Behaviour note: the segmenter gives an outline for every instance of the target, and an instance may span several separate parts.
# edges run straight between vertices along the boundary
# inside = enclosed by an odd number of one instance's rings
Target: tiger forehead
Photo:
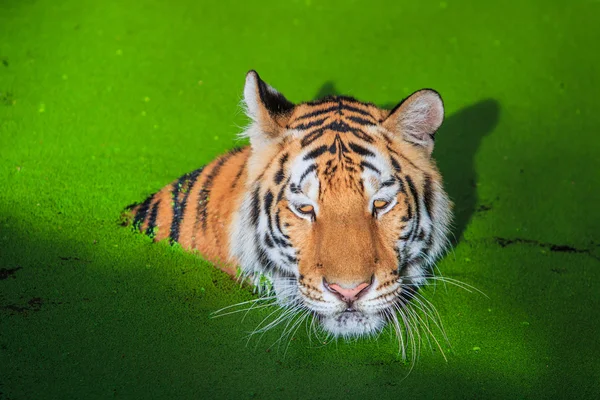
[[[346,193],[348,188],[361,195],[365,193],[364,172],[368,170],[372,179],[376,177],[376,181],[389,177],[389,173],[385,163],[377,160],[380,156],[377,146],[370,146],[358,137],[367,133],[356,131],[345,133],[329,129],[320,131],[319,135],[309,134],[304,136],[303,141],[307,138],[311,139],[311,144],[297,154],[296,161],[292,164],[292,168],[296,168],[294,182],[297,186],[308,181],[310,176],[314,174],[318,177],[319,185],[319,198],[328,193]],[[280,167],[279,178],[280,183],[284,174],[283,167]],[[369,140],[375,139],[365,136]]]
[[[292,129],[306,129],[306,125],[312,122],[311,126],[314,126],[316,122],[324,122],[328,119],[339,119],[345,117],[355,117],[355,120],[372,124],[380,123],[389,114],[389,110],[383,110],[370,103],[364,103],[356,100],[350,97],[342,96],[330,96],[319,100],[300,104],[296,106],[288,122],[288,127]],[[358,120],[362,115],[363,121]]]

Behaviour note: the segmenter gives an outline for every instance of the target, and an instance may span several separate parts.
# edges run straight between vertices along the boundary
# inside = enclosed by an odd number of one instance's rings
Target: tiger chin
[[[127,211],[135,228],[159,240],[167,239],[191,251],[195,250],[227,273],[240,279],[251,279],[258,285],[267,278],[279,304],[310,314],[322,330],[335,337],[355,337],[377,334],[390,320],[398,325],[397,313],[402,311],[432,274],[433,263],[446,248],[451,204],[442,186],[442,178],[431,157],[435,133],[442,123],[444,115],[443,103],[438,93],[430,89],[418,90],[390,111],[346,96],[332,96],[295,105],[262,80],[254,70],[246,75],[244,91],[245,110],[252,122],[242,135],[249,139],[250,145],[222,155],[204,167],[184,175],[141,203],[129,207]]]

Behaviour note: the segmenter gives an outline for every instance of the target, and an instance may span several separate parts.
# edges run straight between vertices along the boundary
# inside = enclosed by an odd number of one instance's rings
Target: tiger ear
[[[424,148],[427,152],[429,156],[433,150],[435,133],[442,124],[444,116],[444,108],[442,100],[438,92],[430,89],[423,89],[414,93],[404,100],[393,109],[383,123],[384,128],[400,134],[403,139],[408,142]]]
[[[259,75],[256,71],[252,70],[247,73],[244,90],[244,100],[248,117],[252,119],[254,123],[252,127],[248,130],[247,134],[253,147],[259,147],[273,140],[278,138],[283,131],[295,106],[280,93],[275,89],[260,79]]]

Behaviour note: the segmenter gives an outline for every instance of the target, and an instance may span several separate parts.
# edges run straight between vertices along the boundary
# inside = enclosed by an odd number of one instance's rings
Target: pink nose
[[[344,301],[347,302],[351,302],[355,301],[363,294],[364,294],[371,285],[371,281],[370,283],[364,282],[352,288],[344,288],[337,284],[328,284],[324,278],[323,282],[325,287],[330,291],[334,293]]]

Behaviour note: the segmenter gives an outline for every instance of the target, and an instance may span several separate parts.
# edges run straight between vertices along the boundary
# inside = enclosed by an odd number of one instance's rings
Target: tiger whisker
[[[277,302],[278,301],[274,300],[266,304],[257,306],[255,306],[259,303],[255,303],[253,304],[247,309],[242,318],[241,321],[244,321],[250,311],[254,310],[252,309],[256,310],[272,306],[277,306]]]
[[[254,303],[271,300],[276,300],[277,297],[274,295],[272,296],[262,297],[242,302],[230,305],[222,308],[211,313],[211,317],[218,317],[224,315],[228,315],[226,314],[221,314],[221,312],[232,308],[247,304]]]
[[[266,325],[264,327],[260,328],[260,323],[256,330],[255,328],[254,333],[263,333],[268,331],[282,322],[289,318],[290,316],[295,314],[297,310],[292,307],[288,307],[290,308],[283,308],[283,310],[282,314],[277,317],[277,318]]]
[[[436,337],[429,327],[429,325],[419,314],[419,313],[414,310],[410,310],[408,307],[407,310],[408,312],[412,313],[413,317],[422,322],[419,326],[423,327],[429,334],[430,335],[425,337],[429,340],[429,336],[433,339],[440,351],[445,360],[447,361],[447,358],[444,351]],[[430,341],[429,344],[430,348],[432,348],[431,343]]]
[[[441,281],[458,287],[470,293],[475,291],[483,295],[487,298],[490,298],[485,293],[476,287],[465,282],[461,281],[457,279],[440,276],[426,276],[427,281],[421,283],[417,284],[403,282],[401,281],[405,279],[420,278],[424,278],[420,276],[401,276],[398,281],[405,286],[413,286],[418,287],[426,285],[431,285],[436,283],[434,282],[427,282],[430,281]]]
[[[386,315],[392,318],[391,319],[392,325],[396,333],[397,338],[399,343],[399,354],[401,354],[402,360],[406,360],[406,348],[404,340],[404,336],[398,320],[397,314],[388,310],[385,310]]]
[[[286,355],[292,340],[293,340],[294,336],[298,330],[301,325],[302,322],[307,318],[310,313],[307,309],[298,318],[297,322],[290,329],[290,333],[288,337],[289,339],[284,352],[284,357]]]
[[[291,332],[291,331],[296,325],[297,319],[294,323],[294,319],[298,317],[299,313],[300,312],[296,312],[289,314],[286,318],[287,322],[282,331],[279,338],[271,345],[271,347],[277,343],[278,343],[278,350],[282,340],[286,337],[288,337]],[[291,328],[290,326],[291,323]],[[288,330],[289,327],[289,332]]]
[[[411,365],[410,372],[414,368],[421,350],[422,338],[419,328],[418,321],[414,317],[409,307],[405,307],[403,312],[405,312],[408,326],[411,333],[412,352],[411,361]]]
[[[411,365],[409,372],[412,371],[417,359],[418,355],[417,341],[415,336],[419,334],[418,330],[415,326],[406,309],[404,309],[399,313],[406,327],[407,335],[410,343]]]
[[[306,321],[306,333],[309,340],[309,345],[312,346],[312,333],[314,333],[314,323],[317,317],[315,316],[314,312],[313,312],[308,309],[307,308],[307,312],[309,312],[311,318],[307,318]],[[316,337],[317,339],[318,341],[318,337]],[[310,320],[310,325],[309,323]]]
[[[246,312],[246,314],[250,311],[254,309],[259,309],[267,307],[276,305],[276,301],[263,300],[269,302],[265,304],[260,304],[260,302],[256,302],[252,303],[249,307],[236,310],[226,311],[228,312],[221,312],[225,310],[224,309],[213,312],[210,316],[212,318],[216,318],[225,316],[242,312]],[[246,315],[245,314],[241,321],[245,320]]]
[[[406,310],[405,307],[399,307],[399,305],[394,303],[393,306],[401,318],[405,327],[407,335],[407,338],[410,343],[411,349],[411,363],[414,364],[416,357],[416,347],[414,334],[413,327],[410,323],[409,319],[405,313]],[[403,360],[406,361],[406,357],[403,357]]]
[[[256,303],[247,308],[245,308],[238,310],[231,311],[224,313],[220,313],[217,315],[211,316],[211,318],[216,318],[234,314],[245,312],[244,316],[242,317],[241,321],[244,321],[248,313],[252,310],[259,310],[259,309],[273,306],[277,306],[275,302],[272,302],[272,303],[257,305],[259,303]]]
[[[442,334],[447,344],[449,344],[449,340],[446,333],[440,316],[435,306],[421,295],[415,292],[415,296],[413,299],[416,303],[412,303],[412,306],[419,309],[425,315],[427,319],[433,322]],[[430,313],[435,314],[430,316]]]
[[[249,333],[248,338],[247,344],[248,344],[253,336],[258,333],[261,332],[264,334],[270,328],[266,329],[260,327],[267,321],[268,321],[271,316],[279,312],[283,313],[274,319],[276,320],[274,320],[266,326],[270,326],[275,322],[277,321],[286,313],[290,311],[284,308],[277,308],[273,311],[262,320],[253,331]],[[260,342],[260,338],[262,338],[262,335],[261,335],[258,342]],[[274,326],[278,324],[273,325]]]
[[[453,278],[443,277],[439,277],[433,276],[435,277],[429,277],[426,279],[434,280],[438,280],[461,288],[466,291],[470,293],[474,291],[478,292],[479,293],[489,299],[489,296],[481,290],[474,286],[462,281]]]

